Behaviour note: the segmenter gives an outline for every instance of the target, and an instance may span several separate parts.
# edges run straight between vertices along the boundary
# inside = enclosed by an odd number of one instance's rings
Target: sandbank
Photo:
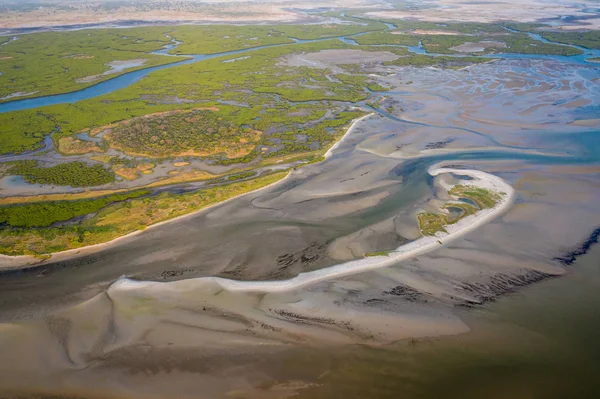
[[[197,283],[205,282],[210,285],[216,285],[227,291],[235,292],[277,293],[294,291],[323,281],[342,278],[372,270],[387,267],[437,249],[471,232],[507,211],[513,203],[515,192],[513,188],[501,178],[481,171],[445,168],[430,168],[429,174],[434,177],[442,174],[451,173],[472,178],[468,181],[458,183],[471,185],[490,190],[502,194],[502,198],[493,208],[481,210],[474,214],[464,218],[458,222],[446,227],[447,232],[439,232],[434,236],[426,236],[399,247],[385,255],[366,257],[310,272],[302,273],[292,279],[277,281],[239,281],[215,277],[205,277],[188,280]],[[114,283],[112,288],[121,290],[126,289],[136,289],[141,287],[154,286],[167,288],[169,283],[153,282],[141,282],[123,278]]]

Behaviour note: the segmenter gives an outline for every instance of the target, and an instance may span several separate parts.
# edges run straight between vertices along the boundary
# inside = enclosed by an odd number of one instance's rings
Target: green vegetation
[[[365,257],[385,256],[389,256],[390,252],[391,251],[380,251],[376,252],[369,252],[365,253]]]
[[[237,174],[234,174],[227,177],[227,181],[233,181],[247,179],[256,175],[256,172],[252,171],[248,171],[246,172],[241,173]]]
[[[244,26],[218,25],[200,26],[189,25],[174,27],[172,34],[177,40],[183,42],[177,48],[172,50],[171,53],[176,54],[212,54],[276,44],[293,43],[294,41],[288,37],[282,32],[275,30],[275,27],[269,26]]]
[[[421,233],[425,236],[434,236],[438,232],[447,232],[445,228],[448,222],[446,215],[441,214],[425,213],[421,213],[417,215],[420,229]]]
[[[461,198],[465,198],[469,199],[473,201],[477,204],[480,209],[488,209],[494,207],[501,198],[501,195],[493,192],[489,190],[468,185],[456,185],[448,192],[453,196]]]
[[[546,39],[554,42],[579,46],[591,49],[600,49],[600,31],[586,31],[584,32],[540,32],[541,36]]]
[[[356,42],[362,45],[393,45],[414,46],[418,46],[420,38],[414,35],[404,34],[395,34],[388,31],[384,32],[373,32],[353,38]]]
[[[241,181],[221,186],[210,187],[194,192],[179,194],[164,193],[160,195],[117,202],[102,208],[96,215],[77,224],[58,227],[34,228],[0,228],[0,253],[8,255],[40,255],[107,242],[119,237],[145,228],[153,224],[193,212],[236,196],[264,187],[281,179],[287,175],[287,170],[246,181]],[[62,209],[63,204],[53,204],[52,206]],[[52,214],[48,212],[48,218],[52,218]],[[69,216],[68,210],[64,217]],[[93,208],[89,207],[81,212]]]
[[[57,151],[62,154],[67,155],[71,155],[84,154],[96,152],[102,152],[106,149],[96,143],[92,141],[87,141],[76,138],[71,136],[67,136],[60,139],[58,141]]]
[[[536,31],[545,39],[559,43],[580,45],[589,48],[599,48],[600,38],[600,33],[596,31],[576,32],[557,32],[537,31],[545,25],[533,24],[518,24],[510,23],[505,26],[520,32],[511,32],[504,29],[504,24],[455,23],[439,24],[421,21],[385,20],[384,22],[393,23],[399,28],[393,33],[389,31],[371,33],[354,38],[359,44],[388,44],[414,46],[420,41],[429,53],[448,54],[457,53],[450,49],[468,42],[476,43],[483,42],[502,42],[506,44],[506,48],[490,45],[478,54],[485,54],[501,52],[512,53],[560,55],[569,56],[583,53],[575,48],[540,42],[529,37],[524,31]],[[440,31],[447,32],[453,34],[433,34]],[[370,19],[360,18],[368,21]]]
[[[479,32],[476,36],[459,34],[455,35],[437,34],[418,34],[410,33],[400,34],[387,31],[385,32],[374,32],[354,38],[358,43],[364,45],[392,45],[415,46],[421,42],[427,52],[435,54],[455,54],[459,52],[453,48],[468,43],[474,43],[478,46],[484,47],[484,51],[462,51],[466,53],[488,54],[501,52],[512,53],[535,54],[564,55],[575,55],[583,53],[575,48],[553,44],[544,43],[534,40],[524,33],[511,33],[506,31],[501,35],[491,35],[487,32]],[[439,26],[434,30],[439,31]]]
[[[36,202],[36,203],[5,206],[0,206],[0,225],[7,225],[11,227],[46,227],[58,222],[66,221],[76,217],[96,212],[109,204],[127,200],[132,198],[136,198],[149,193],[149,190],[141,190],[128,193],[116,194],[98,198],[73,201]]]
[[[44,147],[43,138],[56,130],[56,124],[52,117],[38,110],[33,109],[14,112],[0,113],[0,154],[21,153],[30,150],[35,150]]]
[[[172,40],[164,35],[170,28],[152,28],[104,29],[94,29],[64,32],[47,32],[22,35],[17,39],[0,46],[0,102],[23,98],[62,93],[78,90],[133,70],[181,61],[177,58],[150,54]],[[116,63],[117,70],[107,73],[113,69],[109,63],[117,61],[133,61],[137,61],[123,71]]]
[[[163,113],[137,118],[116,125],[104,137],[112,147],[120,149],[128,153],[153,157],[163,157],[177,155],[190,155],[207,156],[222,152],[230,158],[237,158],[245,156],[253,150],[256,142],[260,139],[261,133],[248,128],[241,129],[231,121],[227,121],[218,113],[218,109],[195,109],[191,111]]]
[[[537,33],[545,39],[550,41],[564,44],[575,45],[591,49],[600,49],[600,32],[592,30],[580,31],[547,31],[548,26],[546,25],[531,23],[511,23],[506,25],[508,28],[522,32],[528,32]]]
[[[101,127],[149,114],[202,107],[219,107],[225,123],[232,122],[239,127],[246,124],[259,131],[265,131],[253,122],[265,109],[269,110],[287,101],[303,102],[314,101],[345,101],[354,102],[367,98],[366,86],[378,89],[369,78],[359,74],[335,74],[328,70],[318,70],[306,67],[288,67],[272,61],[297,53],[316,52],[325,49],[356,48],[337,40],[326,40],[317,42],[259,49],[248,53],[248,58],[229,63],[222,62],[233,57],[220,57],[194,64],[182,65],[152,73],[149,77],[126,88],[107,95],[71,104],[63,104],[46,107],[39,110],[26,110],[0,114],[0,153],[16,153],[41,148],[44,136],[56,130],[55,141],[82,131]],[[459,67],[486,60],[474,58],[449,59],[414,55],[410,57],[404,48],[365,46],[364,51],[389,50],[405,56],[392,63],[398,65],[433,65]],[[248,108],[236,106],[225,107],[210,99],[216,99],[237,104],[245,104]]]
[[[252,26],[214,25],[204,26],[180,26],[174,27],[170,34],[183,43],[170,52],[176,54],[211,54],[269,45],[293,43],[293,39],[310,40],[347,35],[370,31],[383,30],[387,28],[385,24],[377,22],[371,22],[366,25],[352,24],[292,25]]]
[[[6,173],[21,175],[27,182],[80,187],[113,183],[116,174],[132,181],[164,162],[188,166],[174,157],[203,157],[216,164],[247,164],[225,174],[214,175],[191,167],[175,171],[150,185],[155,186],[194,180],[206,180],[206,188],[193,193],[147,196],[148,191],[105,193],[90,199],[82,193],[64,196],[60,201],[35,200],[27,204],[4,202],[0,209],[0,254],[43,254],[105,242],[162,221],[191,212],[274,182],[284,177],[286,172],[258,176],[254,168],[295,161],[317,162],[334,142],[344,134],[349,123],[365,113],[347,104],[369,98],[368,90],[385,91],[357,65],[342,65],[343,71],[294,66],[293,56],[329,49],[352,49],[356,47],[335,39],[256,49],[240,57],[236,55],[218,56],[204,61],[157,71],[123,90],[73,104],[61,104],[38,109],[0,114],[0,153],[17,153],[42,147],[42,139],[50,133],[60,152],[67,154],[82,154],[112,147],[133,156],[93,155],[93,159],[105,165],[71,162],[45,168],[35,161],[22,161],[0,165]],[[105,35],[86,37],[89,31],[81,31],[83,46],[65,55],[68,62],[98,60],[105,56],[84,51],[94,38],[105,45],[107,54],[121,46],[119,54],[133,52],[145,54],[171,40],[165,34],[187,42],[177,51],[206,53],[290,42],[289,37],[318,38],[386,28],[378,22],[370,22],[368,26],[351,25],[307,27],[291,26],[260,27],[202,26],[139,28],[135,41],[129,29],[120,31],[126,38]],[[405,48],[388,46],[362,46],[363,51],[390,51],[400,56],[392,65],[434,65],[454,68],[488,60],[472,57],[434,57],[409,54]],[[451,205],[464,210],[458,218],[450,220],[444,215],[423,214],[418,217],[425,235],[432,234],[475,210],[467,205]],[[486,206],[494,196],[472,189],[463,190],[460,194]],[[75,138],[82,132],[106,140],[100,144]],[[361,36],[377,44],[384,31]],[[64,77],[48,80],[48,87],[57,87]],[[411,35],[388,35],[398,37],[390,40],[415,40]],[[365,256],[383,256],[388,252],[372,252]],[[72,71],[89,73],[91,66]],[[58,228],[52,224],[72,221]],[[89,214],[85,220],[71,220]]]
[[[114,182],[114,173],[105,168],[101,165],[87,165],[86,163],[77,161],[75,162],[65,163],[46,168],[38,166],[38,162],[31,160],[15,162],[8,172],[9,174],[22,176],[25,181],[34,184],[42,184],[62,186],[83,187],[96,186]]]
[[[0,153],[16,153],[41,147],[42,137],[58,128],[60,132],[55,134],[55,140],[86,130],[97,128],[152,113],[204,107],[218,107],[222,112],[224,120],[230,119],[239,126],[261,116],[260,112],[287,101],[357,101],[366,98],[368,94],[365,89],[368,79],[364,77],[344,82],[326,78],[331,71],[322,71],[304,67],[288,67],[277,65],[272,60],[297,52],[312,52],[327,48],[350,48],[339,40],[332,40],[263,49],[253,51],[250,58],[231,63],[222,62],[227,57],[220,57],[200,63],[177,66],[167,70],[156,71],[147,78],[125,89],[103,96],[70,104],[62,104],[42,108],[43,111],[17,111],[0,114]],[[219,98],[223,101],[247,104],[250,108],[223,105],[209,99]]]
[[[445,214],[421,213],[417,215],[421,233],[425,236],[433,236],[438,232],[447,232],[445,226],[456,223],[463,218],[474,214],[481,209],[489,209],[494,207],[501,199],[503,194],[493,192],[489,190],[469,185],[459,185],[452,187],[449,191],[450,195],[463,199],[468,199],[476,203],[479,209],[465,202],[451,202],[444,205],[442,209],[456,208],[461,210],[460,215],[450,218]]]
[[[0,48],[0,101],[74,91],[117,76],[125,72],[118,66],[109,64],[115,61],[136,61],[126,71],[179,61],[182,59],[151,54],[175,38],[184,42],[171,52],[178,54],[212,54],[269,45],[294,43],[292,38],[304,39],[319,39],[366,32],[371,32],[354,38],[357,42],[364,45],[417,45],[420,40],[429,52],[449,54],[455,51],[449,49],[467,42],[498,41],[506,43],[507,49],[488,47],[484,53],[491,53],[500,51],[539,54],[573,55],[582,53],[577,49],[534,41],[523,33],[509,33],[499,24],[462,24],[452,23],[441,26],[434,23],[410,21],[390,21],[399,26],[395,32],[385,31],[386,27],[382,22],[361,18],[367,25],[353,23],[345,24],[252,26],[215,25],[197,26],[138,27],[125,29],[90,29],[67,32],[48,32],[23,35],[13,42],[8,38],[0,39],[4,44]],[[590,48],[598,48],[599,33],[594,31],[578,32],[544,32],[539,33],[546,39],[562,43],[575,44]],[[453,31],[458,35],[436,35],[416,34],[428,31]],[[522,24],[513,24],[516,29],[532,30],[540,25]],[[356,22],[354,18],[345,18],[350,22]]]
[[[383,63],[386,65],[409,66],[436,66],[446,68],[461,68],[475,64],[490,62],[490,60],[485,58],[471,57],[461,57],[439,56],[431,56],[418,54],[407,57],[401,57],[396,60]]]
[[[450,216],[448,218],[448,224],[453,224],[457,222],[461,219],[476,213],[478,209],[471,205],[466,203],[458,202],[454,202],[443,205],[443,209],[451,210],[460,209],[460,214],[454,217]]]

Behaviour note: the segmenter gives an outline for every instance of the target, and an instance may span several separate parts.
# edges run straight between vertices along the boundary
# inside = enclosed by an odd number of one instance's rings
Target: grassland
[[[152,51],[159,49],[172,40],[164,35],[168,28],[94,29],[64,32],[47,32],[22,35],[0,47],[0,102],[23,98],[70,92],[84,88],[133,70],[181,61],[177,58],[151,54]],[[143,65],[135,66],[122,71],[108,73],[112,69],[109,63],[116,61],[130,61],[143,59]],[[86,81],[90,76],[95,78]]]
[[[600,49],[600,31],[586,31],[584,32],[540,32],[541,36],[546,39],[555,42],[580,46],[590,49]]]
[[[407,66],[421,67],[426,66],[433,66],[456,69],[476,64],[490,62],[489,59],[474,57],[468,57],[432,56],[418,54],[410,56],[401,57],[396,60],[383,63],[386,65]]]
[[[4,225],[10,227],[47,227],[57,222],[67,221],[76,217],[96,212],[109,204],[139,197],[150,192],[140,190],[127,193],[117,194],[91,199],[86,199],[74,201],[62,201],[42,202],[4,206],[0,206],[0,225]]]
[[[81,140],[71,136],[66,136],[68,137],[63,137],[58,140],[58,151],[63,154],[68,155],[78,155],[96,152],[102,152],[105,150],[94,142]]]
[[[119,190],[92,190],[76,193],[67,193],[47,194],[24,196],[13,196],[0,198],[0,206],[40,202],[63,201],[72,201],[76,200],[100,197],[124,192],[128,190],[121,189]]]
[[[564,44],[575,45],[590,49],[600,49],[600,32],[592,30],[582,31],[550,31],[546,30],[547,26],[539,24],[528,24],[524,23],[518,24],[508,24],[508,28],[524,32],[531,32],[540,34],[545,39],[550,41]]]
[[[327,78],[328,71],[319,71],[304,67],[288,67],[274,64],[273,60],[295,52],[309,52],[329,48],[349,48],[349,45],[336,40],[254,50],[250,58],[231,63],[223,63],[228,57],[222,57],[195,64],[177,66],[167,71],[157,71],[144,80],[129,87],[104,96],[71,104],[54,105],[37,110],[16,111],[0,114],[0,153],[17,153],[42,147],[43,136],[54,131],[55,142],[83,131],[89,131],[152,113],[187,110],[200,107],[218,107],[224,123],[232,123],[240,130],[244,130],[246,125],[257,131],[265,131],[275,121],[296,106],[289,102],[301,102],[358,101],[366,98],[368,94],[365,88],[369,83],[368,77],[345,74],[332,74],[333,80]],[[331,121],[324,125],[309,129],[308,133],[322,144],[328,140],[322,129],[335,128],[336,122]],[[305,151],[307,146],[296,145],[293,149],[291,141],[285,140],[286,153]],[[245,105],[244,107],[216,103],[215,98]],[[322,104],[308,104],[317,109],[325,109]],[[186,102],[170,101],[174,96]]]
[[[45,167],[39,166],[38,162],[33,160],[17,161],[10,167],[9,174],[13,175],[22,176],[25,181],[34,184],[41,184],[61,186],[82,187],[87,187],[103,185],[114,181],[114,173],[105,168],[101,165],[87,165],[86,163],[77,161],[76,162],[64,163],[49,167]]]
[[[279,172],[245,181],[238,181],[225,185],[206,188],[193,193],[179,194],[164,193],[160,195],[122,201],[106,206],[99,210],[97,205],[93,208],[96,215],[77,224],[58,227],[34,228],[23,228],[5,227],[0,230],[0,253],[8,255],[41,255],[103,243],[133,232],[144,229],[154,224],[196,211],[231,198],[269,185],[285,177],[288,172]],[[56,208],[61,204],[55,203],[30,204],[26,206],[44,206]]]
[[[379,251],[375,252],[369,252],[365,253],[365,257],[385,256],[389,256],[390,252],[388,251]]]
[[[372,22],[366,25],[316,25],[234,26],[230,25],[146,27],[122,29],[89,29],[76,31],[36,33],[18,36],[18,40],[10,41],[10,38],[1,38],[0,59],[0,102],[69,92],[78,90],[134,70],[181,61],[183,59],[151,54],[172,41],[173,37],[183,42],[180,46],[173,50],[172,54],[211,54],[257,47],[267,45],[293,43],[295,38],[304,39],[317,39],[384,29],[385,25],[378,22]],[[121,70],[113,70],[112,62],[139,61],[137,65]]]
[[[425,236],[434,236],[438,232],[447,232],[445,228],[448,224],[447,216],[442,214],[426,213],[421,213],[417,216],[421,233]]]
[[[488,209],[494,207],[501,198],[501,194],[492,192],[489,190],[468,185],[456,185],[449,191],[450,195],[460,198],[466,198],[471,200],[475,202],[480,209]]]
[[[416,46],[419,44],[420,38],[414,35],[406,34],[394,34],[388,31],[382,32],[373,32],[353,38],[355,41],[361,45],[393,45],[412,46]]]
[[[355,38],[358,43],[364,45],[392,45],[415,46],[421,42],[427,52],[436,54],[454,54],[459,53],[454,48],[467,43],[473,43],[480,44],[485,50],[475,52],[479,54],[491,54],[500,52],[511,53],[561,55],[575,55],[583,53],[579,49],[553,44],[544,43],[534,40],[524,33],[513,33],[506,31],[499,35],[491,28],[491,32],[469,29],[478,33],[473,36],[469,35],[425,34],[416,34],[411,32],[401,33],[393,33],[389,31],[369,33]],[[452,32],[460,32],[461,26],[451,26],[444,29],[457,28]],[[498,47],[493,43],[500,43],[504,45]],[[436,27],[436,31],[440,31],[440,27]],[[478,25],[482,29],[484,26]]]
[[[451,208],[456,208],[462,210],[458,216],[451,217],[447,214],[435,213],[421,213],[417,215],[420,231],[425,236],[434,236],[439,232],[447,232],[446,227],[457,222],[466,217],[474,214],[479,210],[493,208],[501,199],[503,194],[493,192],[489,190],[469,185],[456,185],[448,191],[454,198],[471,200],[478,206],[476,207],[466,202],[458,202],[454,201],[446,204],[441,208],[448,210]]]
[[[223,152],[230,158],[238,158],[249,154],[254,148],[262,133],[250,128],[241,128],[230,121],[225,120],[216,110],[199,110],[195,109],[181,112],[173,112],[165,114],[151,115],[123,122],[114,126],[104,137],[111,147],[120,149],[126,153],[159,158],[171,156],[208,156]]]
[[[311,40],[347,35],[370,31],[383,30],[387,28],[385,24],[373,21],[365,25],[354,24],[290,25],[255,26],[233,26],[221,25],[199,26],[180,26],[174,27],[170,34],[183,43],[170,52],[176,54],[212,54],[278,44],[294,43],[294,39]]]
[[[397,28],[394,33],[389,31],[370,33],[354,38],[359,44],[386,44],[413,45],[421,41],[425,49],[431,53],[446,54],[457,53],[450,48],[469,42],[494,41],[504,42],[507,47],[501,48],[489,47],[477,54],[486,54],[498,52],[533,54],[564,55],[566,56],[582,54],[581,50],[554,44],[543,43],[530,38],[525,32],[539,33],[543,38],[554,42],[581,46],[592,49],[600,49],[600,32],[596,31],[570,32],[556,32],[539,30],[546,26],[541,24],[511,23],[502,24],[496,23],[452,23],[440,24],[422,21],[392,20],[380,20],[384,22],[395,24]],[[419,34],[419,32],[445,32],[452,33],[452,35]],[[511,32],[505,29],[505,26],[519,32]],[[372,21],[371,19],[355,16],[366,21]]]
[[[535,54],[569,56],[582,54],[582,51],[576,48],[540,42],[531,38],[526,34],[522,33],[507,33],[505,35],[499,36],[482,35],[477,37],[461,36],[452,36],[442,35],[438,36],[430,35],[422,40],[423,46],[428,52],[435,53],[449,54],[457,52],[453,48],[464,44],[468,42],[479,44],[483,47],[485,47],[484,51],[476,53],[480,54],[507,53]],[[503,43],[507,47],[495,47],[486,43],[496,43],[494,42]]]
[[[106,95],[72,104],[53,105],[37,110],[16,111],[0,114],[0,153],[17,153],[42,147],[43,136],[54,132],[55,141],[67,136],[153,113],[205,107],[218,107],[225,121],[234,123],[239,127],[246,123],[255,130],[263,131],[260,126],[270,117],[291,107],[288,102],[325,101],[357,101],[368,97],[365,87],[368,83],[369,78],[340,74],[335,75],[340,79],[329,81],[326,76],[328,71],[319,71],[304,67],[286,67],[274,64],[272,61],[291,53],[316,51],[326,48],[346,48],[350,46],[336,40],[254,50],[250,58],[231,63],[224,63],[227,57],[216,58],[202,63],[177,66],[167,70],[153,72],[148,78],[125,89]],[[216,99],[248,105],[246,107],[226,106],[215,101]],[[170,100],[174,97],[184,99],[185,103]],[[260,113],[269,110],[266,116]]]

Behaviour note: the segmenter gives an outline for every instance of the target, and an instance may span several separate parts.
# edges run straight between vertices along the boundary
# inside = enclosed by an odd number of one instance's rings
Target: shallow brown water
[[[547,281],[528,288],[466,314],[468,322],[474,330],[468,334],[452,337],[404,341],[384,348],[348,347],[336,352],[318,355],[306,363],[306,368],[324,364],[322,377],[314,381],[321,386],[304,389],[298,398],[458,398],[518,399],[523,398],[597,398],[600,394],[600,344],[597,338],[600,330],[600,246],[596,246],[593,250],[574,264],[568,276]]]

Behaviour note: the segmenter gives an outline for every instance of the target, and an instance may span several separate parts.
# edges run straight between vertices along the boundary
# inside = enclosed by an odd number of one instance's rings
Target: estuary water
[[[600,223],[600,131],[596,119],[600,97],[598,65],[526,56],[457,70],[375,67],[368,71],[393,89],[386,93],[373,93],[377,114],[360,122],[325,161],[299,168],[280,184],[141,233],[100,250],[28,270],[2,274],[0,284],[0,394],[7,397],[55,398],[134,397],[280,398],[295,395],[301,398],[596,398],[600,350],[595,338],[600,332],[600,247],[591,245]],[[380,270],[319,283],[291,293],[234,293],[193,278],[212,275],[237,280],[281,280],[362,257],[366,252],[390,250],[419,237],[416,214],[437,209],[448,199],[440,188],[458,177],[431,177],[426,171],[433,165],[482,170],[500,177],[516,188],[516,203],[503,215],[448,246]],[[150,286],[118,284],[120,277],[161,282]]]
[[[285,384],[285,378],[303,376],[305,383],[298,398],[307,399],[361,398],[384,399],[390,398],[415,399],[480,399],[533,398],[556,399],[591,399],[597,397],[600,387],[597,377],[600,373],[600,346],[596,337],[600,329],[600,247],[596,246],[593,250],[573,264],[569,276],[544,282],[521,290],[491,304],[463,312],[473,330],[469,334],[453,337],[407,340],[384,348],[352,347],[330,351],[321,349],[291,356],[272,367],[282,367],[280,384]],[[284,366],[297,361],[292,373]]]

